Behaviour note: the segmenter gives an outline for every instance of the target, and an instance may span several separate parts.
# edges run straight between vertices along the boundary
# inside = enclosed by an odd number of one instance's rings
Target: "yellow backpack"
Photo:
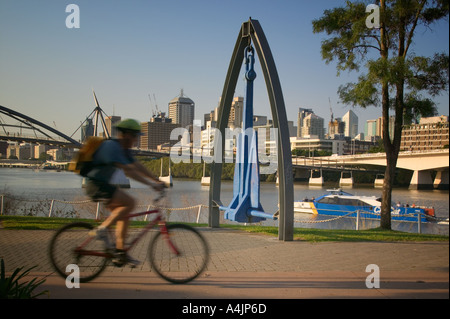
[[[93,167],[92,161],[94,153],[96,152],[102,143],[106,140],[100,137],[92,136],[87,139],[87,140],[80,149],[74,156],[68,167],[69,171],[72,171],[82,176],[86,176]]]

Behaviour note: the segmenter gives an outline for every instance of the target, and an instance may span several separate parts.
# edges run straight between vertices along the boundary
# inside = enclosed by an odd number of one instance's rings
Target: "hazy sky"
[[[272,51],[281,81],[288,117],[296,123],[298,107],[311,108],[327,122],[330,118],[330,98],[334,117],[341,117],[351,108],[359,118],[359,131],[363,132],[366,119],[374,119],[381,116],[381,107],[360,109],[338,103],[337,90],[339,86],[355,79],[356,74],[343,73],[337,78],[335,64],[326,65],[321,58],[320,46],[325,34],[313,34],[311,21],[322,16],[324,10],[341,5],[346,1],[258,0],[149,0],[145,1],[103,0],[44,0],[40,1],[0,0],[0,104],[32,117],[71,135],[95,107],[92,92],[94,88],[101,107],[108,114],[148,121],[155,109],[154,94],[159,110],[167,112],[169,101],[179,95],[181,88],[195,103],[195,118],[203,120],[203,115],[217,106],[234,46],[241,24],[251,17],[261,23]],[[436,52],[449,52],[449,21],[444,21],[428,29],[420,29],[415,40],[414,50],[417,54],[430,55]],[[254,100],[254,115],[271,115],[263,75],[257,61]],[[77,4],[80,10],[80,28],[66,28],[66,6],[71,3]],[[449,96],[447,92],[435,99],[441,114],[449,115]],[[242,76],[235,95],[245,96],[245,83]]]

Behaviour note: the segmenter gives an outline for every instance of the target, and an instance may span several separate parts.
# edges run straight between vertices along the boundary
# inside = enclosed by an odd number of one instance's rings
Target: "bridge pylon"
[[[85,124],[88,119],[92,119],[94,122],[94,129],[93,136],[98,136],[99,132],[99,125],[101,125],[106,138],[110,138],[111,136],[111,131],[110,133],[106,124],[104,116],[108,117],[107,116],[107,114],[101,108],[97,98],[94,90],[92,90],[93,94],[94,101],[96,106],[94,109],[86,118],[75,131],[72,135],[72,136]]]

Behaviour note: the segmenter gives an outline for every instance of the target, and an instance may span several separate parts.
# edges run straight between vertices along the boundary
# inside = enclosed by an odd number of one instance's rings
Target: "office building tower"
[[[383,137],[383,122],[382,117],[379,117],[376,121],[376,135],[381,137],[382,139]],[[395,123],[395,116],[390,116],[389,119],[389,136],[392,141],[393,139]]]
[[[194,111],[195,103],[189,98],[185,96],[183,90],[181,90],[180,96],[173,99],[169,102],[169,107],[168,117],[172,119],[172,124],[178,124],[182,127],[185,128],[193,125],[194,115]]]
[[[159,145],[168,143],[172,146],[179,141],[176,140],[170,141],[170,135],[173,129],[180,127],[180,124],[172,123],[172,119],[166,118],[164,113],[160,112],[157,116],[153,116],[150,120],[150,122],[141,123],[142,130],[142,134],[139,141],[139,147],[142,149],[147,149],[156,150]]]
[[[345,136],[347,136],[351,138],[354,138],[358,133],[358,118],[355,113],[351,110],[349,110],[342,118],[343,122],[345,122],[345,133],[344,131]]]
[[[342,118],[336,118],[328,123],[328,136],[331,138],[336,135],[343,135],[345,131],[345,123],[340,119]]]
[[[85,142],[88,137],[93,136],[94,132],[94,126],[91,118],[87,118],[84,125],[81,128],[81,142]]]
[[[301,137],[305,137],[307,136],[309,137],[313,135],[318,137],[319,139],[323,139],[324,137],[324,119],[318,116],[313,113],[310,113],[304,117],[303,120],[302,126]]]
[[[242,115],[244,107],[244,98],[242,97],[235,97],[233,100],[230,111],[228,126],[231,128],[242,127]]]
[[[313,113],[312,109],[299,108],[297,124],[297,137],[302,137],[303,135],[302,136],[303,121],[306,116]]]
[[[377,136],[377,129],[376,131],[377,124],[376,126],[377,120],[367,120],[365,124],[365,139],[367,140],[371,140]]]
[[[116,127],[117,124],[121,121],[121,117],[119,116],[108,116],[105,118],[105,122],[106,128],[109,134],[110,138],[114,138],[118,137],[118,131]],[[106,137],[106,135],[104,132],[104,136]]]

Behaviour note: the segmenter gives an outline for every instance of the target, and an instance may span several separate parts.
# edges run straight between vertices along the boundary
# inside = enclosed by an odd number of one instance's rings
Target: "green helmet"
[[[123,120],[118,124],[116,126],[117,129],[123,132],[141,132],[141,125],[136,120],[132,119],[127,119]]]

